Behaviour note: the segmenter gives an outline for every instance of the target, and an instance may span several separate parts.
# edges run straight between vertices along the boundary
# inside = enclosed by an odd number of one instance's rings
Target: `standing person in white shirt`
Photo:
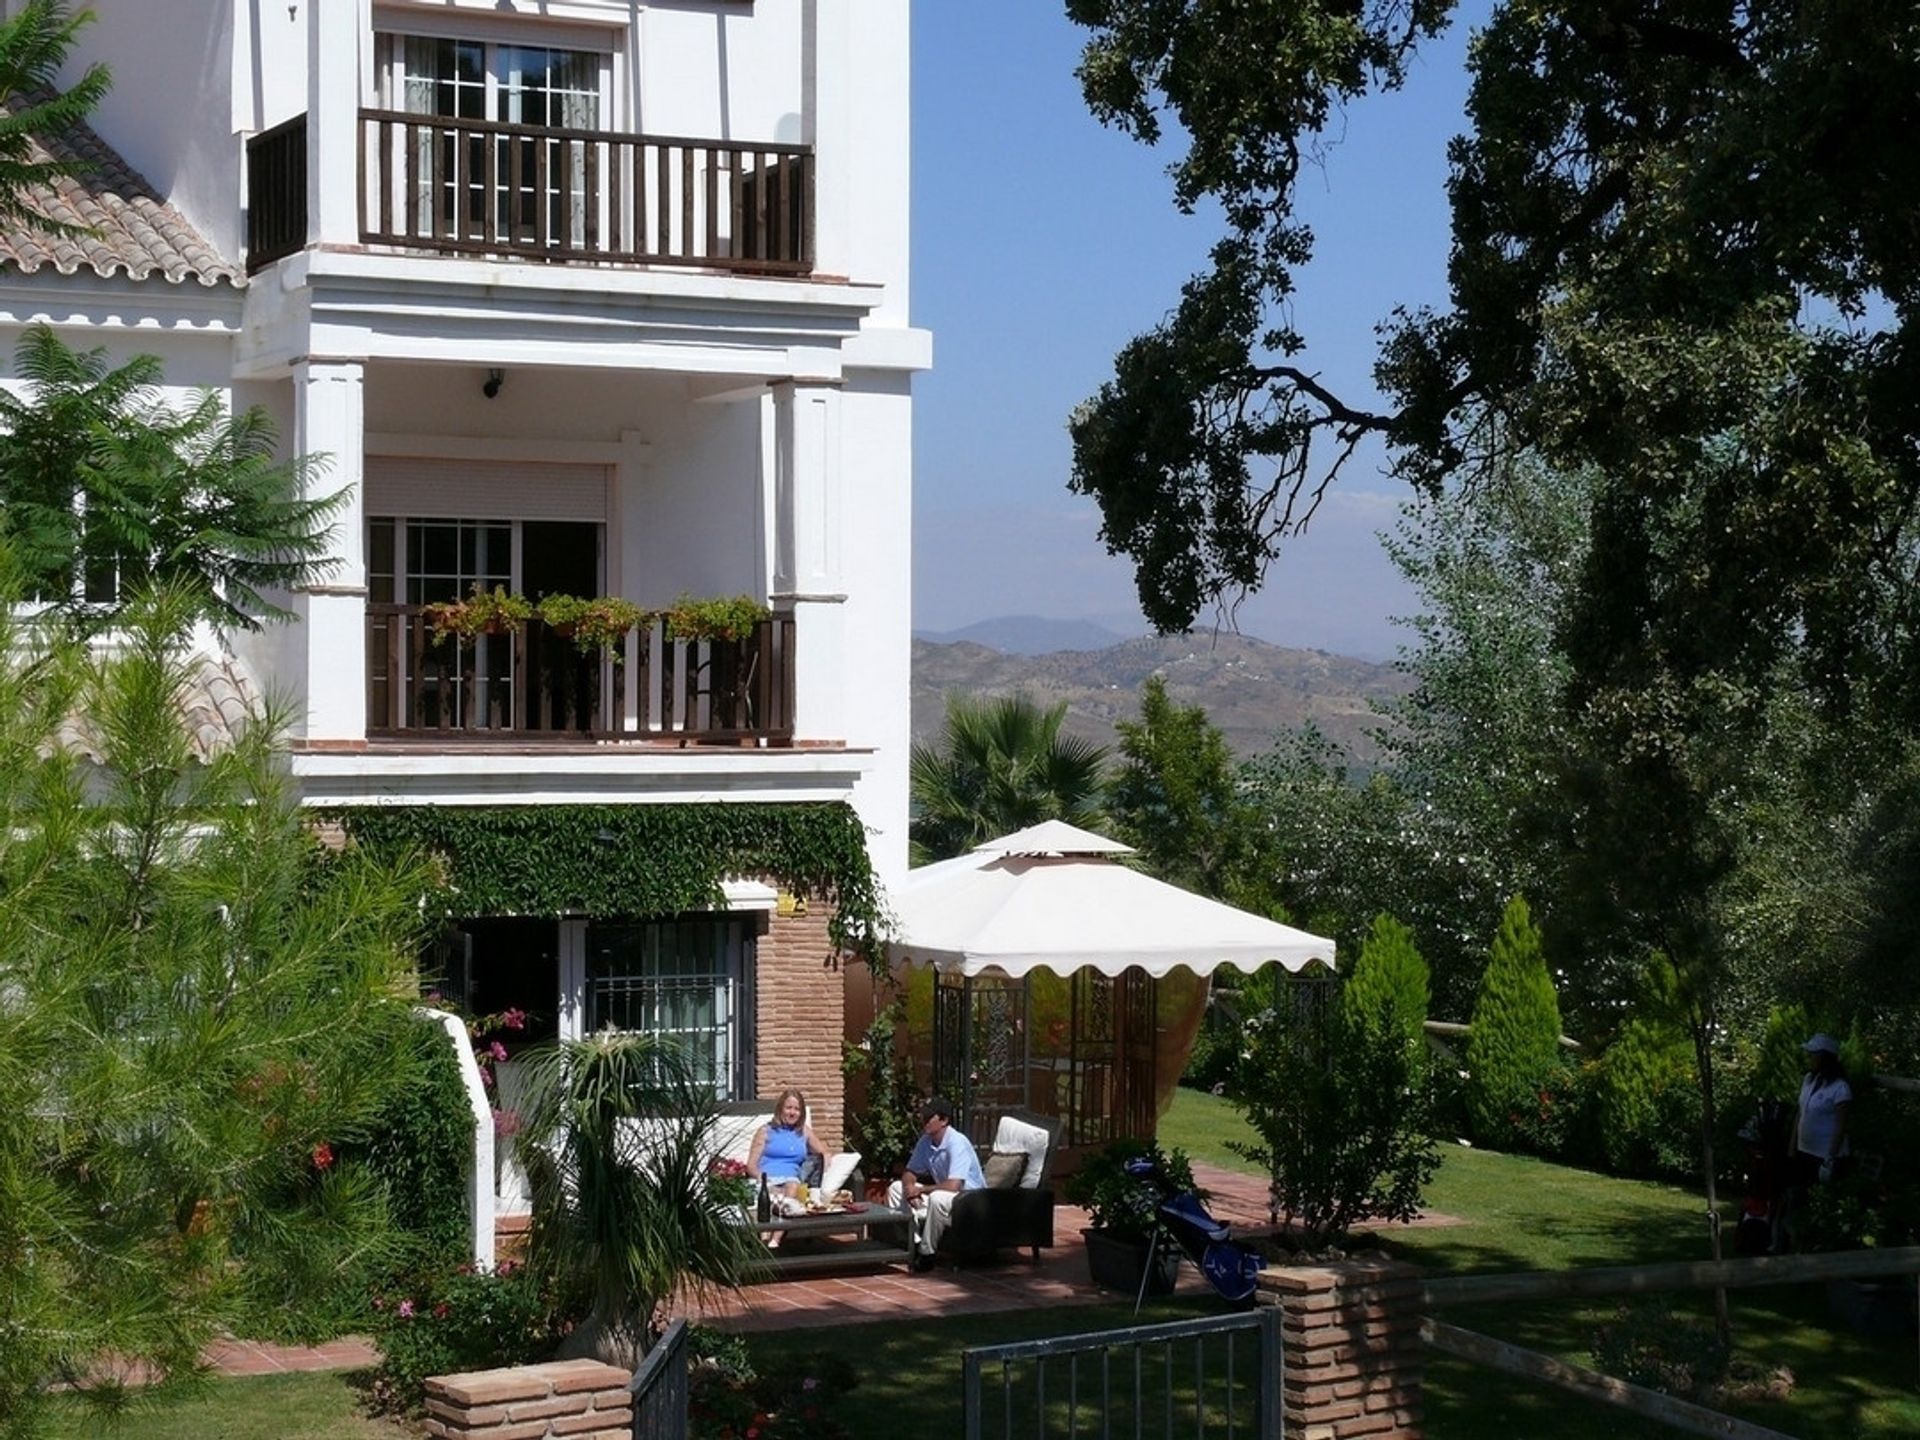
[[[888,1202],[892,1207],[908,1209],[914,1220],[917,1242],[916,1268],[927,1268],[950,1218],[953,1201],[964,1190],[985,1189],[985,1178],[974,1146],[963,1131],[951,1124],[952,1106],[938,1095],[921,1107],[922,1132],[902,1177],[889,1187]]]
[[[1830,1182],[1849,1154],[1847,1127],[1853,1093],[1840,1060],[1838,1043],[1831,1035],[1816,1033],[1801,1047],[1810,1055],[1811,1066],[1802,1086],[1794,1128],[1791,1181],[1796,1192],[1803,1195],[1813,1184]]]

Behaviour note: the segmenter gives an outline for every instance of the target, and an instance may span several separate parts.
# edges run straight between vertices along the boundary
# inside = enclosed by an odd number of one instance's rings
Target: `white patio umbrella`
[[[1334,942],[1167,884],[1116,861],[1132,848],[1056,820],[989,842],[969,854],[912,870],[894,894],[897,929],[890,956],[970,977],[991,971],[1017,978],[1038,967],[1065,975],[1087,967],[1113,977],[1136,965],[1157,978],[1182,966],[1202,976],[1225,964],[1248,972],[1272,961],[1295,973],[1314,961],[1334,964]]]

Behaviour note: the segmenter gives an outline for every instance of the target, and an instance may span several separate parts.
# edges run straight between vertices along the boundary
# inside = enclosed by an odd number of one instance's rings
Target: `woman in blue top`
[[[796,1191],[809,1153],[823,1153],[806,1120],[807,1111],[805,1097],[796,1089],[786,1089],[775,1102],[770,1120],[757,1131],[747,1161],[748,1174],[757,1181],[763,1175],[774,1192],[789,1194]]]

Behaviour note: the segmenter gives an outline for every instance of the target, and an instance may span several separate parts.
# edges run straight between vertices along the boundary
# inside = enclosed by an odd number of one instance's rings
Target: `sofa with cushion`
[[[1005,1248],[1028,1247],[1036,1260],[1040,1247],[1052,1248],[1054,1197],[1048,1181],[1059,1132],[1059,1120],[1020,1110],[1010,1110],[1001,1116],[991,1148],[980,1155],[988,1188],[961,1193],[953,1203],[950,1224],[940,1238],[937,1255],[955,1260],[979,1258]]]

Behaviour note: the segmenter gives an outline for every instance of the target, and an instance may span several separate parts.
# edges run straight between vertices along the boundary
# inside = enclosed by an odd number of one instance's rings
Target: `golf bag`
[[[1140,1308],[1156,1258],[1163,1246],[1171,1245],[1195,1265],[1223,1299],[1242,1304],[1253,1296],[1257,1275],[1266,1265],[1263,1257],[1231,1240],[1229,1227],[1212,1216],[1192,1191],[1175,1191],[1156,1162],[1147,1155],[1125,1161],[1125,1171],[1153,1191],[1155,1223],[1135,1312]]]

